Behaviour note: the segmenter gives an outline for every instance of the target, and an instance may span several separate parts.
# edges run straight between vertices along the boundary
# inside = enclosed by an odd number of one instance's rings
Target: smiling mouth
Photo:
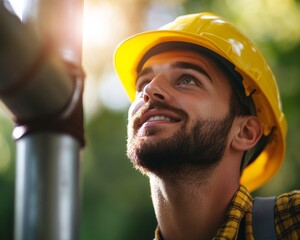
[[[149,117],[146,121],[143,122],[146,123],[162,122],[168,122],[173,123],[178,122],[181,120],[178,118],[172,118],[167,116],[161,115],[155,115],[157,116],[153,116]]]
[[[143,126],[145,127],[156,126],[160,124],[171,124],[176,123],[181,121],[181,119],[177,117],[173,116],[168,116],[161,114],[156,114],[158,115],[152,114],[150,115],[152,116],[145,116],[136,121],[135,127],[133,127],[137,130],[143,127]]]
[[[169,124],[181,122],[181,121],[186,119],[187,115],[183,110],[168,106],[168,105],[160,103],[159,105],[158,103],[154,104],[152,102],[152,105],[150,104],[139,111],[133,118],[136,118],[133,120],[134,124],[134,128],[137,129],[141,128],[143,125],[146,126],[154,126],[160,124]]]
[[[174,122],[176,122],[176,120],[175,120],[165,116],[159,115],[161,116],[153,116],[149,118],[146,122],[163,121]]]

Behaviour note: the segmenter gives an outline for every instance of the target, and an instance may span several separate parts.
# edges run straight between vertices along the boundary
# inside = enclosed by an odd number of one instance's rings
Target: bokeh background
[[[283,106],[287,118],[289,129],[287,140],[287,150],[286,159],[276,177],[253,195],[269,196],[296,189],[300,187],[300,159],[299,155],[300,141],[300,80],[300,0],[163,0],[85,0],[83,32],[83,65],[87,75],[84,98],[85,124],[87,145],[82,152],[81,165],[81,198],[80,235],[82,240],[116,240],[120,239],[125,240],[152,239],[156,223],[151,201],[148,179],[134,170],[125,155],[127,112],[129,102],[113,70],[112,56],[115,48],[120,41],[133,34],[146,30],[155,29],[172,20],[179,15],[204,11],[212,11],[228,19],[244,31],[258,46],[268,60],[277,78],[282,98]],[[15,143],[10,136],[14,125],[8,118],[2,110],[0,117],[0,240],[13,240],[15,161]],[[20,11],[20,0],[11,0],[15,8]]]

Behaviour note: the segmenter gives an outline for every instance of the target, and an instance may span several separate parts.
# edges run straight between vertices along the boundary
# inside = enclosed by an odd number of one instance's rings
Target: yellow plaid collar
[[[252,222],[252,210],[253,200],[249,192],[244,186],[240,186],[239,188],[228,205],[225,217],[225,221],[213,239],[215,240],[224,239],[237,239],[241,221],[245,215],[245,222]],[[246,228],[245,230],[246,236],[252,236],[252,229],[251,225],[246,224]]]

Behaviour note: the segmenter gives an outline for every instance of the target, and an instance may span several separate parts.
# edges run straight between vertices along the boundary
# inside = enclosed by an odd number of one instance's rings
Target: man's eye
[[[179,81],[179,85],[186,84],[192,85],[196,85],[197,83],[196,84],[196,80],[193,76],[187,75],[185,75],[181,77]]]

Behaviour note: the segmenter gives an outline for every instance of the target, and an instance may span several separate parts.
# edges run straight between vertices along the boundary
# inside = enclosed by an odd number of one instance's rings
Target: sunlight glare
[[[113,11],[112,6],[108,3],[103,3],[101,4],[85,4],[84,10],[83,27],[83,38],[84,44],[89,45],[104,45],[110,42],[111,37],[110,21],[113,15]]]
[[[25,3],[24,4],[24,0],[9,0],[14,11],[19,18],[22,19],[22,13],[23,7]]]

